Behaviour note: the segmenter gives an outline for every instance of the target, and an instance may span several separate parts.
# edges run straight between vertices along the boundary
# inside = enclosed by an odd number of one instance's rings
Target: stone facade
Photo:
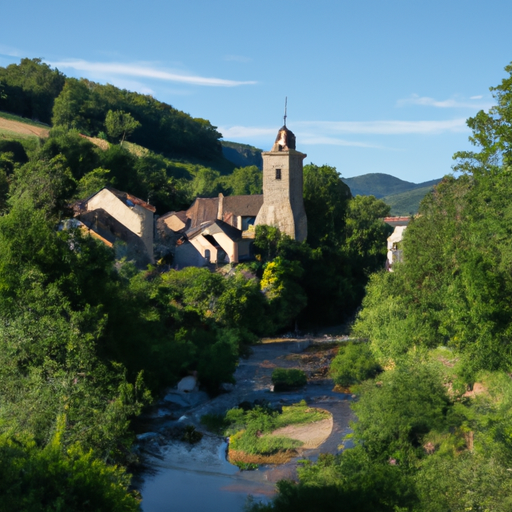
[[[303,160],[307,155],[295,150],[295,135],[284,126],[280,129],[275,143],[271,151],[263,153],[263,204],[256,218],[256,225],[269,225],[278,227],[280,231],[299,241],[304,241],[307,237],[307,219],[303,201]]]
[[[96,230],[101,226],[104,231],[109,231],[117,238],[121,239],[130,245],[140,245],[149,263],[154,263],[153,250],[154,218],[155,207],[130,194],[106,187],[76,206],[75,215],[79,217],[89,229]]]

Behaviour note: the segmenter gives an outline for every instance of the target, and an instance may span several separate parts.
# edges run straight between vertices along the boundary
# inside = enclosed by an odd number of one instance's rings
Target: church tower
[[[263,204],[254,223],[259,226],[263,224],[278,227],[280,231],[299,241],[304,241],[307,237],[307,220],[303,202],[303,160],[307,155],[295,150],[295,135],[284,125],[279,131],[271,151],[262,153],[263,163]]]

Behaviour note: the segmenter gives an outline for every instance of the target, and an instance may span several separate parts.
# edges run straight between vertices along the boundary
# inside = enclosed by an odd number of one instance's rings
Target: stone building
[[[143,267],[150,263],[154,263],[153,249],[154,235],[154,219],[155,207],[128,193],[119,191],[110,187],[106,187],[90,197],[77,203],[73,207],[75,216],[92,235],[100,239],[109,246],[114,246],[116,242],[122,242],[125,247],[126,256],[136,262],[139,266]]]
[[[272,225],[296,240],[303,241],[307,236],[307,220],[303,202],[303,159],[308,156],[295,150],[295,135],[284,125],[279,131],[271,151],[263,153],[263,195],[220,196],[213,198],[197,198],[188,210],[165,214],[157,220],[157,238],[160,245],[169,247],[174,256],[174,264],[179,268],[186,266],[198,266],[216,263],[238,262],[252,258],[252,240],[254,236],[253,225]]]
[[[386,269],[393,272],[393,265],[397,263],[401,263],[403,260],[402,242],[405,231],[410,220],[410,217],[404,216],[406,217],[388,217],[384,218],[384,222],[393,227],[394,229],[393,233],[387,238],[387,250]]]
[[[264,224],[278,227],[280,231],[299,241],[304,241],[307,237],[307,220],[303,200],[303,160],[307,155],[296,150],[296,142],[295,135],[284,125],[280,130],[271,151],[263,153],[263,204],[257,216],[255,224],[260,225]]]

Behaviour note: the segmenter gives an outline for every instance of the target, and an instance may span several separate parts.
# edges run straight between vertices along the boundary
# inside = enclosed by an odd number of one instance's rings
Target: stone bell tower
[[[299,241],[304,241],[307,237],[307,220],[303,202],[303,160],[307,155],[295,150],[295,135],[284,125],[279,131],[271,151],[262,153],[263,163],[263,204],[256,218],[255,225],[263,224],[278,227],[280,231]]]

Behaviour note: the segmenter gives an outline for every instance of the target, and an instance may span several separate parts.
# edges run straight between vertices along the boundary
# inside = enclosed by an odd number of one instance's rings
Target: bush
[[[307,384],[307,379],[306,375],[303,370],[294,369],[290,369],[276,368],[272,374],[272,382],[274,385],[276,391],[291,389],[301,387]]]
[[[334,359],[331,364],[330,372],[336,384],[344,387],[348,387],[374,377],[382,370],[380,366],[374,357],[367,343],[351,343],[344,346],[341,346],[337,355]]]

